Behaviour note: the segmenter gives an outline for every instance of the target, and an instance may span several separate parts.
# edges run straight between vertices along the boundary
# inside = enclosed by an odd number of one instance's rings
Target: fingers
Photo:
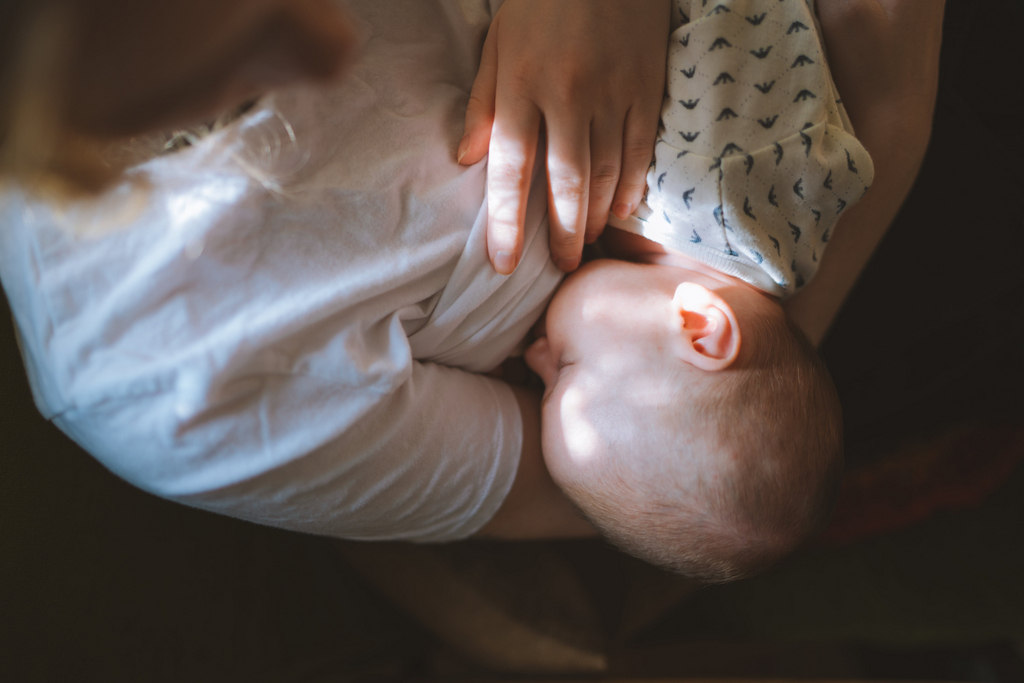
[[[547,162],[549,197],[550,248],[553,261],[563,272],[570,272],[578,266],[581,258],[585,232],[590,189],[591,151],[591,137],[589,121],[581,124],[579,118],[567,117],[550,117],[546,119],[548,141]]]
[[[657,112],[643,112],[634,107],[626,115],[622,154],[622,168],[614,198],[612,202],[611,212],[620,219],[625,219],[636,209],[643,197],[646,186],[646,177],[653,155],[653,150],[657,133]]]
[[[471,165],[480,162],[488,152],[494,119],[497,76],[497,59],[496,40],[492,38],[495,32],[489,32],[484,44],[479,70],[471,91],[466,114],[465,131],[457,150],[457,162],[464,165]]]
[[[591,130],[591,166],[589,202],[587,210],[584,242],[589,244],[595,241],[601,234],[606,226],[610,209],[619,183],[622,157],[623,128],[621,119],[612,118],[599,122],[595,121]]]
[[[490,260],[498,273],[506,275],[513,272],[521,256],[526,206],[537,149],[540,121],[540,112],[533,103],[525,99],[511,96],[503,98],[499,92],[496,108],[499,113],[495,118],[490,140],[487,184],[488,205],[487,247]]]

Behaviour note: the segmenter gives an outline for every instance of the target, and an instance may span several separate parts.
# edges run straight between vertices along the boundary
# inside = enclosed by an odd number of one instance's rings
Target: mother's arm
[[[834,78],[859,139],[872,155],[876,172],[872,188],[841,220],[814,280],[785,303],[786,311],[816,346],[820,343],[913,185],[928,145],[937,89],[944,0],[818,0],[818,11]]]
[[[542,456],[540,434],[541,391],[535,389],[512,386],[522,416],[523,442],[520,463],[514,483],[502,506],[493,518],[478,532],[478,536],[515,540],[569,538],[595,536],[596,532],[551,479]]]

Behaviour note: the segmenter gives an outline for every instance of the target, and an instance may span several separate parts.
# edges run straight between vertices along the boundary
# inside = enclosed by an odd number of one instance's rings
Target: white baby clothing
[[[451,540],[472,535],[495,514],[515,479],[522,442],[521,417],[509,387],[477,373],[500,364],[542,312],[562,276],[549,259],[544,178],[539,176],[531,194],[522,262],[509,278],[494,273],[486,254],[485,165],[461,168],[454,157],[482,41],[497,3],[463,0],[355,0],[348,5],[366,39],[359,62],[342,84],[294,89],[264,100],[241,120],[177,153],[158,157],[129,171],[123,183],[94,200],[48,205],[11,188],[0,194],[0,276],[12,309],[39,411],[115,473],[147,491],[193,506],[288,529],[355,539]]]
[[[649,190],[643,205],[627,220],[610,219],[610,224],[639,234],[743,280],[774,296],[784,297],[794,293],[812,278],[838,217],[865,194],[874,176],[870,155],[856,139],[829,72],[811,0],[674,0],[673,25],[668,52],[667,85],[654,161],[647,176]]]

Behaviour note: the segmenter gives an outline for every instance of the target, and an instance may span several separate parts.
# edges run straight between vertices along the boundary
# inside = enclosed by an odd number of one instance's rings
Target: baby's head
[[[777,302],[749,287],[726,278],[669,266],[602,260],[589,263],[567,279],[549,306],[545,336],[527,350],[526,360],[546,383],[542,428],[544,457],[553,479],[610,541],[648,562],[706,581],[719,582],[745,577],[766,567],[818,531],[829,518],[842,470],[841,416],[837,396],[826,369],[800,331],[788,321]]]

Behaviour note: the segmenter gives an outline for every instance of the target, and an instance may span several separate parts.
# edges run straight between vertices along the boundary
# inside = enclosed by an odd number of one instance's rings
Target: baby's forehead
[[[618,259],[602,258],[587,262],[566,277],[565,282],[570,283],[582,280],[601,279],[605,280],[615,276],[633,271],[638,268],[637,264]]]
[[[613,259],[599,259],[585,264],[565,278],[556,294],[556,299],[578,302],[601,299],[610,295],[617,295],[640,289],[649,277],[649,270],[637,264]]]

